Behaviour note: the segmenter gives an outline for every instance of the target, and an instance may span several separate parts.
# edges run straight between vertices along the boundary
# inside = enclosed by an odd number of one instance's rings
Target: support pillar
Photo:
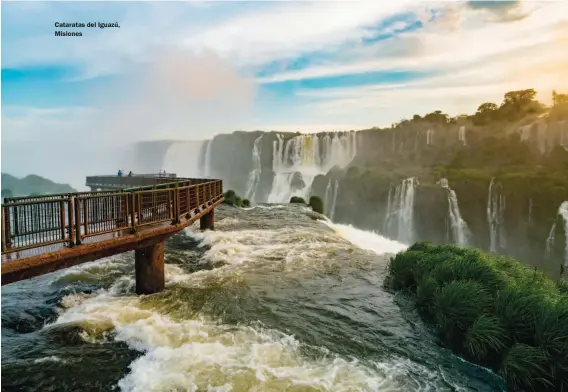
[[[135,250],[135,264],[136,286],[136,294],[152,294],[163,290],[165,286],[164,265],[164,242],[162,241],[151,246],[140,248]]]
[[[214,209],[210,209],[212,210],[200,217],[200,228],[202,231],[205,230],[214,230]]]

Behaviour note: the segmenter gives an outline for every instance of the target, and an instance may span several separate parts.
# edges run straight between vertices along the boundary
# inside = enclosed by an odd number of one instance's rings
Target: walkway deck
[[[187,180],[146,188],[139,188],[127,191],[94,192],[66,195],[46,195],[30,198],[9,199],[2,207],[2,285],[51,272],[74,265],[150,245],[163,240],[188,226],[223,202],[222,183],[218,180]]]

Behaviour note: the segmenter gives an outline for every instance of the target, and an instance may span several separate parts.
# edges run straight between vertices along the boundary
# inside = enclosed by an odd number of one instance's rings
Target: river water
[[[394,296],[382,288],[388,257],[405,246],[375,234],[315,219],[313,214],[303,206],[285,205],[240,209],[223,206],[216,211],[216,231],[200,232],[195,224],[166,243],[166,291],[155,295],[138,297],[134,294],[134,271],[133,252],[78,266],[52,274],[2,287],[2,390],[13,391],[349,391],[495,391],[503,388],[502,380],[487,370],[461,360],[437,344],[435,334],[424,325],[403,296]]]

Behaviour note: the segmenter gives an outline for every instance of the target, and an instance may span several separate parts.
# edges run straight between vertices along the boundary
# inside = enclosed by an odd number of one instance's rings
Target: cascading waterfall
[[[467,224],[462,217],[459,208],[457,196],[454,190],[449,187],[448,179],[442,178],[439,182],[440,185],[448,191],[449,216],[450,220],[452,238],[453,242],[460,246],[468,246],[470,241],[471,233]]]
[[[556,215],[560,215],[562,217],[564,224],[565,241],[564,262],[564,267],[568,269],[568,201],[564,201],[560,206]],[[552,253],[555,242],[555,237],[557,220],[555,219],[546,242],[545,258],[549,258]]]
[[[392,188],[393,190],[392,184],[389,184],[389,190],[387,203],[387,207],[385,217],[383,223],[383,233],[388,235],[390,222],[391,221],[392,207]]]
[[[207,142],[207,143],[204,156],[203,173],[204,177],[208,177],[212,176],[211,161],[211,148],[213,143],[213,139],[212,139]]]
[[[466,130],[465,126],[460,126],[460,127],[458,131],[458,140],[462,142],[465,147],[466,143]]]
[[[428,129],[426,133],[426,144],[428,145],[432,145],[433,139],[433,131],[432,129]]]
[[[333,195],[329,212],[329,217],[333,222],[335,212],[337,199],[339,190],[339,184],[338,180],[335,180],[333,192]]]
[[[314,135],[308,134],[296,136],[284,142],[282,135],[277,135],[277,139],[273,144],[273,170],[275,174],[271,191],[268,198],[268,202],[273,203],[287,202],[291,196],[299,196],[307,199],[314,178],[320,174],[326,174],[333,166],[346,167],[353,159],[357,153],[357,136],[355,132],[344,132],[331,135]]]
[[[385,233],[395,233],[396,239],[405,244],[411,244],[414,239],[414,229],[413,224],[414,204],[415,188],[418,183],[417,177],[404,179],[396,188],[393,196],[390,188],[389,191],[389,198],[385,223],[386,227]]]
[[[330,212],[330,208],[331,202],[333,198],[333,191],[331,183],[331,179],[330,179],[327,184],[325,193],[324,204],[325,213],[329,218]]]
[[[255,201],[255,194],[260,180],[261,168],[260,144],[262,137],[262,135],[254,141],[252,156],[253,168],[249,174],[245,195],[245,197],[251,201]]]
[[[499,248],[504,249],[506,246],[506,240],[504,222],[505,196],[501,193],[502,187],[500,183],[495,184],[493,177],[489,185],[487,208],[487,219],[489,227],[490,243],[490,252],[497,252]]]

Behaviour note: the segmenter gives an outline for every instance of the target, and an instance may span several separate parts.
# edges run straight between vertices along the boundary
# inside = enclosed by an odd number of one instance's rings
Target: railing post
[[[189,218],[191,214],[192,209],[191,206],[190,199],[191,201],[191,187],[188,187],[187,190],[186,194],[187,196],[187,208],[186,217]]]
[[[10,249],[12,245],[12,239],[11,241],[12,234],[11,229],[10,212],[10,208],[8,205],[5,209],[4,217],[4,221],[3,223],[5,227],[5,237],[6,249]]]
[[[61,200],[59,204],[60,206],[60,221],[61,239],[64,240],[65,240],[66,236],[65,227],[65,204],[63,200]]]
[[[176,224],[180,223],[181,207],[181,203],[180,190],[177,184],[176,182],[176,184],[173,193],[174,193],[173,204],[174,210],[174,214],[175,214],[173,222]]]
[[[68,205],[67,209],[68,215],[69,239],[69,246],[72,247],[74,246],[74,224],[73,220],[74,214],[74,201],[72,196],[69,196],[67,200]]]
[[[84,235],[87,235],[89,231],[88,228],[89,221],[88,216],[88,205],[87,207],[88,201],[91,199],[85,198],[83,200],[83,213],[84,231]]]
[[[128,197],[129,202],[131,207],[130,209],[131,227],[131,232],[133,233],[137,230],[135,229],[136,223],[136,210],[137,212],[136,203],[136,197],[134,192],[131,192]]]
[[[5,208],[6,207],[2,207],[1,210],[0,215],[0,228],[1,234],[0,232],[1,240],[1,250],[3,253],[6,249],[6,245],[5,228],[4,220],[5,212],[4,214]]]
[[[81,243],[81,214],[80,203],[80,199],[75,197],[74,200],[75,223],[75,245],[80,245]]]
[[[196,205],[195,209],[200,208],[201,204],[200,203],[200,190],[201,186],[202,185],[198,184],[196,186]]]

